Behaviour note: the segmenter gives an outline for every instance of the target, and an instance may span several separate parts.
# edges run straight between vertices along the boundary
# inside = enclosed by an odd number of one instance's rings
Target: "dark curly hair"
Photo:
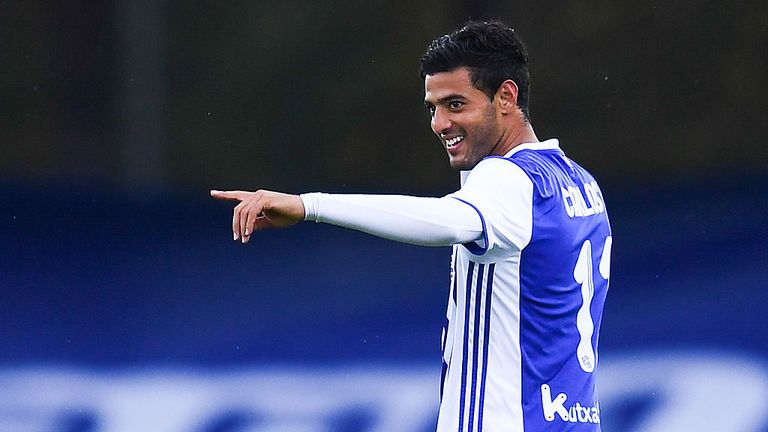
[[[526,48],[513,29],[499,21],[469,21],[460,29],[432,41],[420,62],[420,70],[422,78],[439,72],[449,72],[461,67],[468,67],[473,85],[482,91],[492,100],[501,84],[508,79],[514,81],[518,87],[517,104],[525,116],[526,120],[530,119],[528,106],[529,96],[529,74],[527,66],[528,56]]]

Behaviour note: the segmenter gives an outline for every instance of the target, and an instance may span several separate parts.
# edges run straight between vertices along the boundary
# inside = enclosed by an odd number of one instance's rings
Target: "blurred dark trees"
[[[541,138],[559,136],[566,151],[605,180],[619,183],[706,177],[723,170],[742,177],[766,171],[768,122],[762,120],[768,110],[768,2],[682,1],[653,4],[601,1],[567,3],[546,1],[460,3],[371,0],[367,2],[323,1],[134,2],[142,13],[129,12],[123,3],[76,1],[50,4],[40,0],[0,4],[0,182],[106,185],[130,189],[149,177],[162,190],[204,190],[210,187],[277,188],[286,190],[383,191],[422,193],[449,192],[456,180],[429,128],[417,63],[430,40],[455,28],[469,16],[501,18],[519,31],[529,47],[531,59],[533,124]]]

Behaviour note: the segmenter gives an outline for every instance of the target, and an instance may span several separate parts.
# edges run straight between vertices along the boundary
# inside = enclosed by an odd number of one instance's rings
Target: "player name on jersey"
[[[562,196],[563,201],[567,215],[571,218],[578,217],[584,217],[602,213],[605,211],[605,207],[601,192],[596,182],[582,184],[582,189],[576,186],[570,186],[567,188],[561,188]],[[581,193],[583,187],[584,194]]]

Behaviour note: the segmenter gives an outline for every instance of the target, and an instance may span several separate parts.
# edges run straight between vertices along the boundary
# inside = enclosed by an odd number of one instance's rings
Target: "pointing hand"
[[[238,201],[239,203],[234,209],[232,223],[233,239],[247,243],[255,230],[272,227],[286,227],[296,224],[304,219],[305,211],[302,200],[299,196],[263,190],[253,192],[245,191],[225,191],[211,190],[210,193],[213,198],[223,200]]]

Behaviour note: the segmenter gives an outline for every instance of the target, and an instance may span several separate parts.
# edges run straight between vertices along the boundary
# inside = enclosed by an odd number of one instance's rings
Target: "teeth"
[[[463,136],[459,136],[452,139],[446,141],[446,144],[448,148],[449,148],[454,146],[463,140],[464,138]]]

